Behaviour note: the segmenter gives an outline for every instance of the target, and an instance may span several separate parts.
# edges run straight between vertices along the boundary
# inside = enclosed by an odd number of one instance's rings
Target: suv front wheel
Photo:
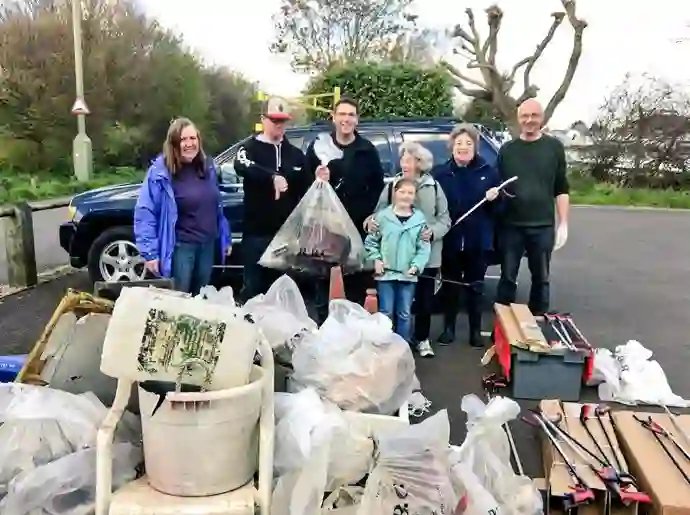
[[[100,281],[110,282],[131,281],[137,281],[145,279],[146,273],[144,267],[144,260],[139,253],[134,243],[134,236],[132,227],[120,226],[107,229],[94,240],[89,251],[88,260],[88,269],[90,278],[93,282]]]

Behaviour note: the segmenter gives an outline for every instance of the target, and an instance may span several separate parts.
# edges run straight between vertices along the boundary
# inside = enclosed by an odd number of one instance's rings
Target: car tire
[[[92,283],[99,281],[108,281],[109,279],[102,274],[101,267],[101,257],[106,249],[118,242],[125,242],[133,247],[135,239],[132,226],[116,226],[108,229],[101,233],[93,242],[89,250],[88,257],[88,271],[89,277]]]

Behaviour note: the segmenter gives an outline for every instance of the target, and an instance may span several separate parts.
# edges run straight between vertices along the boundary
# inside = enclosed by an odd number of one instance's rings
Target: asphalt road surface
[[[667,211],[575,208],[572,216],[570,240],[564,249],[556,254],[553,261],[552,304],[554,309],[571,312],[593,345],[610,348],[635,338],[653,351],[656,358],[665,370],[673,390],[680,395],[690,399],[690,377],[687,373],[690,349],[690,213]],[[447,408],[451,419],[453,443],[460,443],[464,437],[464,416],[460,409],[461,397],[468,393],[481,394],[481,375],[486,372],[478,363],[483,352],[464,346],[464,319],[459,329],[459,344],[438,350],[436,360],[418,360],[418,375],[424,392],[433,402],[432,410]],[[91,289],[84,274],[76,274],[0,301],[0,354],[25,352],[32,346],[66,288]],[[534,476],[542,475],[534,430],[516,421],[513,426],[518,448],[528,473]],[[521,299],[526,299],[528,282],[524,273],[520,288]],[[594,398],[594,392],[589,391],[585,397]],[[435,331],[441,330],[437,319]],[[487,315],[487,330],[491,322]],[[496,285],[491,281],[489,291]],[[53,227],[59,222],[56,215]]]
[[[36,212],[33,217],[35,245],[38,273],[69,263],[67,252],[63,251],[59,244],[58,229],[60,224],[68,219],[67,208],[56,209]],[[0,284],[5,284],[7,280],[7,266],[5,250],[6,246],[5,239],[5,218],[0,218]]]

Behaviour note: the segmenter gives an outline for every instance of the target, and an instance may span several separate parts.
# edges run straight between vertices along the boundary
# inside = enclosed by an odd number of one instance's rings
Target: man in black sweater
[[[507,200],[500,231],[499,242],[502,257],[501,272],[496,301],[502,304],[515,303],[519,266],[522,258],[526,252],[531,278],[529,306],[533,314],[540,315],[549,311],[550,286],[549,281],[551,254],[565,244],[568,234],[569,196],[565,150],[563,144],[557,139],[542,133],[544,114],[541,106],[535,99],[529,99],[518,107],[518,122],[520,126],[520,137],[505,144],[499,152],[498,167],[503,180],[514,176],[518,177]],[[556,228],[556,212],[558,216],[558,228]]]
[[[358,230],[361,237],[365,237],[364,224],[368,216],[373,213],[384,186],[384,174],[378,153],[375,146],[356,131],[358,120],[358,105],[356,101],[344,97],[334,106],[333,119],[334,129],[331,134],[333,141],[343,152],[343,157],[332,161],[325,167],[315,153],[313,142],[308,148],[306,154],[306,170],[318,177],[329,181]],[[374,285],[372,272],[362,272],[347,276],[344,281],[347,299],[361,304],[365,297],[365,290]],[[316,302],[319,318],[323,319],[327,314],[327,291],[323,291],[325,286],[319,285]]]
[[[244,202],[244,214],[242,252],[244,271],[244,280],[242,297],[245,301],[259,294],[265,293],[275,279],[281,276],[279,272],[262,267],[257,263],[273,238],[313,182],[313,177],[304,168],[304,155],[300,149],[290,143],[285,136],[286,123],[291,117],[287,104],[276,96],[268,101],[262,118],[263,132],[251,138],[239,148],[234,164],[235,171],[243,180]]]

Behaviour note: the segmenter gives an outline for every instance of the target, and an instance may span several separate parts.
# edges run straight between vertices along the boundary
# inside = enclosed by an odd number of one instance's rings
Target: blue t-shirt
[[[172,185],[178,210],[178,217],[176,225],[176,235],[178,241],[188,243],[206,243],[218,237],[218,208],[219,194],[214,181],[206,177],[200,177],[198,171],[190,165],[184,165],[173,178]]]

